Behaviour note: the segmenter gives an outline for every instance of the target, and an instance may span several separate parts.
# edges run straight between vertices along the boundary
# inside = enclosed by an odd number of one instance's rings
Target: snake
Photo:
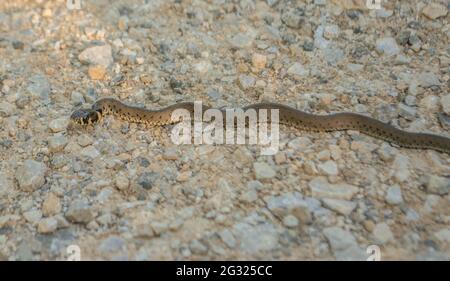
[[[278,103],[263,102],[249,105],[241,108],[244,110],[253,109],[257,110],[262,109],[270,110],[275,109],[279,110],[279,123],[295,127],[301,130],[309,131],[322,132],[353,130],[387,142],[404,148],[421,149],[429,149],[445,153],[450,154],[450,138],[435,134],[405,131],[371,117],[357,113],[347,112],[342,112],[325,115],[312,114]],[[152,110],[134,106],[128,105],[114,98],[101,98],[93,103],[91,108],[75,110],[70,117],[70,122],[83,126],[100,122],[107,115],[112,115],[124,121],[139,123],[151,126],[162,126],[176,123],[181,121],[172,118],[172,113],[178,109],[184,109],[192,113],[194,112],[194,102],[184,102],[176,103],[160,109]],[[205,111],[211,107],[203,106],[201,110]],[[224,114],[226,109],[220,109]]]

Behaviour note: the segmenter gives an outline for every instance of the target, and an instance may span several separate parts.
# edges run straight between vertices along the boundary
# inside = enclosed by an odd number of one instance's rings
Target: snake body
[[[347,112],[338,113],[327,115],[317,115],[304,112],[285,105],[274,103],[257,103],[242,108],[244,111],[248,109],[279,109],[279,123],[296,127],[303,130],[312,131],[325,131],[356,130],[367,135],[393,143],[401,147],[419,149],[430,149],[450,154],[450,138],[434,134],[410,132],[402,130],[373,118],[359,114]],[[174,123],[177,121],[172,120],[172,112],[177,109],[185,109],[192,113],[194,112],[194,103],[190,102],[177,103],[158,110],[151,110],[127,105],[116,99],[112,98],[102,98],[95,102],[91,109],[80,109],[73,112],[70,119],[75,123],[83,125],[99,122],[105,115],[111,114],[125,121],[145,124],[151,126],[160,126]],[[210,108],[203,106],[203,112]],[[225,110],[221,109],[223,116],[225,116]]]

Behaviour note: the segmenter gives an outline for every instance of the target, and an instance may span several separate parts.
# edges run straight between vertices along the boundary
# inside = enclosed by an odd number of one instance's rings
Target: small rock
[[[100,65],[95,65],[97,66],[93,66],[89,67],[88,72],[89,77],[93,80],[103,80],[106,74],[106,70],[104,66]]]
[[[254,87],[256,80],[253,76],[244,74],[240,74],[238,78],[240,87],[244,90]]]
[[[244,202],[253,202],[257,200],[258,198],[258,194],[256,190],[254,189],[250,189],[244,193],[241,198]]]
[[[236,240],[233,235],[231,231],[227,229],[224,229],[218,233],[222,241],[230,248],[235,248],[236,246]]]
[[[12,193],[13,186],[13,182],[9,179],[5,173],[0,172],[0,199],[4,196],[9,195],[11,191]]]
[[[11,104],[7,102],[2,102],[4,101],[0,102],[0,117],[7,117],[13,114],[14,105]]]
[[[208,251],[208,247],[198,240],[192,240],[189,245],[189,247],[191,251],[193,254],[202,255],[206,254]]]
[[[49,151],[53,153],[58,152],[63,150],[67,143],[67,140],[65,136],[61,135],[56,135],[54,136],[53,136],[48,139]]]
[[[278,247],[279,235],[276,228],[272,224],[268,223],[263,223],[255,225],[252,225],[245,222],[241,222],[233,225],[233,231],[240,250],[245,253],[254,254],[260,252],[265,252],[270,251]]]
[[[305,21],[305,13],[303,9],[301,8],[298,8],[294,9],[287,9],[281,13],[281,20],[286,26],[297,29],[301,27]]]
[[[42,212],[38,210],[33,210],[25,212],[24,211],[23,215],[26,221],[32,224],[34,224],[41,220],[42,216]]]
[[[376,224],[372,233],[377,241],[378,242],[382,244],[385,244],[395,239],[389,227],[386,223],[379,223],[377,224]]]
[[[291,215],[288,215],[283,218],[283,223],[286,227],[290,228],[294,228],[298,226],[299,222],[297,218],[295,216]]]
[[[318,166],[319,170],[320,170],[327,175],[329,175],[333,176],[338,175],[338,170],[337,165],[334,161],[330,160],[329,160],[324,163],[320,163]]]
[[[243,33],[239,33],[235,35],[229,40],[229,42],[233,47],[238,48],[244,48],[249,47],[252,45],[254,38],[248,34]]]
[[[76,223],[81,223],[86,224],[90,222],[94,217],[93,213],[90,206],[84,201],[82,200],[74,200],[76,201],[72,202],[64,216],[70,221]]]
[[[42,212],[44,216],[52,216],[58,214],[61,210],[62,208],[60,200],[54,193],[49,193],[42,204]]]
[[[103,46],[98,46],[90,47],[81,52],[78,58],[81,62],[88,64],[97,65],[101,65],[106,68],[113,63],[112,50],[110,45],[101,45]]]
[[[434,20],[438,18],[446,16],[448,11],[447,7],[437,3],[431,3],[429,4],[423,8],[422,13],[424,15],[428,18],[432,20]]]
[[[51,101],[50,100],[49,96],[51,92],[51,88],[50,84],[45,76],[39,74],[32,76],[29,80],[29,85],[27,86],[27,90],[28,92],[32,97],[41,99],[44,103],[48,103]]]
[[[385,38],[381,38],[376,41],[376,49],[378,52],[388,56],[398,55],[396,54],[400,53],[401,49],[397,44],[395,38],[389,37],[383,37]]]
[[[56,219],[52,218],[44,218],[39,222],[37,230],[40,233],[44,234],[48,234],[52,233],[57,230],[58,224],[58,223]]]
[[[82,104],[85,103],[85,100],[83,96],[80,92],[74,91],[73,91],[71,95],[71,101],[73,105],[77,106]]]
[[[308,70],[304,68],[304,66],[297,62],[296,62],[290,66],[287,71],[287,73],[291,75],[295,78],[300,79],[305,77],[309,75],[309,71]]]
[[[118,236],[110,236],[102,241],[100,244],[99,249],[102,253],[106,254],[111,253],[122,251],[125,247],[126,245],[126,241],[122,238]]]
[[[387,191],[385,199],[387,203],[391,204],[392,205],[397,205],[402,203],[403,201],[402,195],[401,191],[400,186],[396,185],[392,186],[390,186]]]
[[[152,188],[155,182],[159,177],[159,174],[158,174],[154,172],[145,172],[138,177],[137,182],[141,187],[148,190]]]
[[[69,122],[68,118],[57,118],[59,119],[55,119],[50,122],[49,125],[50,130],[55,133],[63,131],[67,126]]]
[[[35,161],[29,159],[24,162],[23,166],[17,169],[16,174],[16,178],[19,186],[22,190],[30,192],[35,190],[39,188],[44,185],[45,181],[45,176],[47,169],[46,165],[40,162]]]
[[[339,36],[340,30],[338,26],[334,24],[330,25],[327,25],[325,26],[323,36],[327,39],[331,40],[336,38]]]
[[[326,179],[322,177],[317,177],[312,180],[308,184],[311,190],[313,197],[320,198],[330,198],[346,200],[351,200],[355,194],[359,191],[358,187],[344,183],[332,184],[328,183]]]
[[[421,86],[424,88],[428,88],[434,86],[440,86],[441,84],[437,75],[431,72],[423,72],[419,74],[418,74],[416,78],[420,86]]]
[[[264,69],[266,65],[267,61],[267,57],[264,55],[256,53],[255,52],[252,56],[252,63],[255,68],[259,70]]]
[[[303,199],[301,194],[297,192],[292,193],[287,193],[279,196],[275,196],[269,197],[266,201],[268,209],[276,216],[280,219],[288,215],[293,215],[299,220],[304,223],[309,223],[311,220],[311,214],[307,202]]]
[[[345,216],[348,216],[356,207],[356,203],[350,201],[337,199],[326,198],[322,199],[322,200],[325,206],[326,207],[332,210]]]
[[[336,259],[339,260],[366,260],[367,256],[365,255],[365,251],[360,248],[357,243],[353,235],[349,232],[338,227],[328,227],[323,230],[323,233],[327,239],[333,252]]]
[[[427,192],[439,195],[445,195],[449,193],[450,187],[450,178],[442,177],[434,175],[427,175],[425,178],[425,187]]]
[[[442,108],[445,113],[450,116],[450,94],[448,94],[441,97],[441,102]]]
[[[120,190],[124,190],[128,188],[129,186],[129,182],[128,178],[122,175],[117,175],[115,179],[115,183],[116,187]]]
[[[255,162],[253,165],[254,170],[255,172],[255,176],[257,180],[264,179],[270,179],[276,176],[276,173],[271,166],[264,162]]]
[[[100,153],[94,146],[90,145],[90,146],[85,147],[81,149],[79,153],[80,155],[88,158],[93,159],[99,156],[100,154]]]
[[[434,236],[440,241],[446,243],[450,243],[450,228],[444,228],[434,233]]]

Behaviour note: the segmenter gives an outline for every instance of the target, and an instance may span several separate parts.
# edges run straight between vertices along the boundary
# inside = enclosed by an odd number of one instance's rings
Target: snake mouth
[[[101,116],[101,112],[96,110],[88,109],[80,109],[73,112],[70,117],[70,120],[77,124],[82,125],[87,125],[95,123],[99,121],[100,121]]]

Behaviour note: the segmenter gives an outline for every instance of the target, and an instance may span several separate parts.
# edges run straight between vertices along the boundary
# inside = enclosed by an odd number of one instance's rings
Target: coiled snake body
[[[402,147],[420,149],[431,149],[450,154],[450,138],[434,134],[409,132],[402,130],[373,118],[364,115],[346,112],[327,115],[320,115],[310,114],[284,105],[273,103],[257,103],[242,108],[244,111],[248,109],[279,109],[279,123],[297,127],[302,130],[319,131],[356,130],[376,138],[384,140]],[[103,98],[95,102],[91,109],[80,109],[73,112],[70,118],[72,122],[82,125],[91,124],[98,122],[107,114],[111,114],[118,117],[123,120],[131,122],[141,123],[152,126],[160,126],[174,123],[177,121],[172,120],[172,112],[177,109],[185,109],[190,112],[194,112],[194,103],[190,102],[179,103],[157,110],[150,110],[127,105],[113,98]],[[203,112],[210,107],[203,106]],[[221,109],[223,116],[225,116],[225,110]]]

